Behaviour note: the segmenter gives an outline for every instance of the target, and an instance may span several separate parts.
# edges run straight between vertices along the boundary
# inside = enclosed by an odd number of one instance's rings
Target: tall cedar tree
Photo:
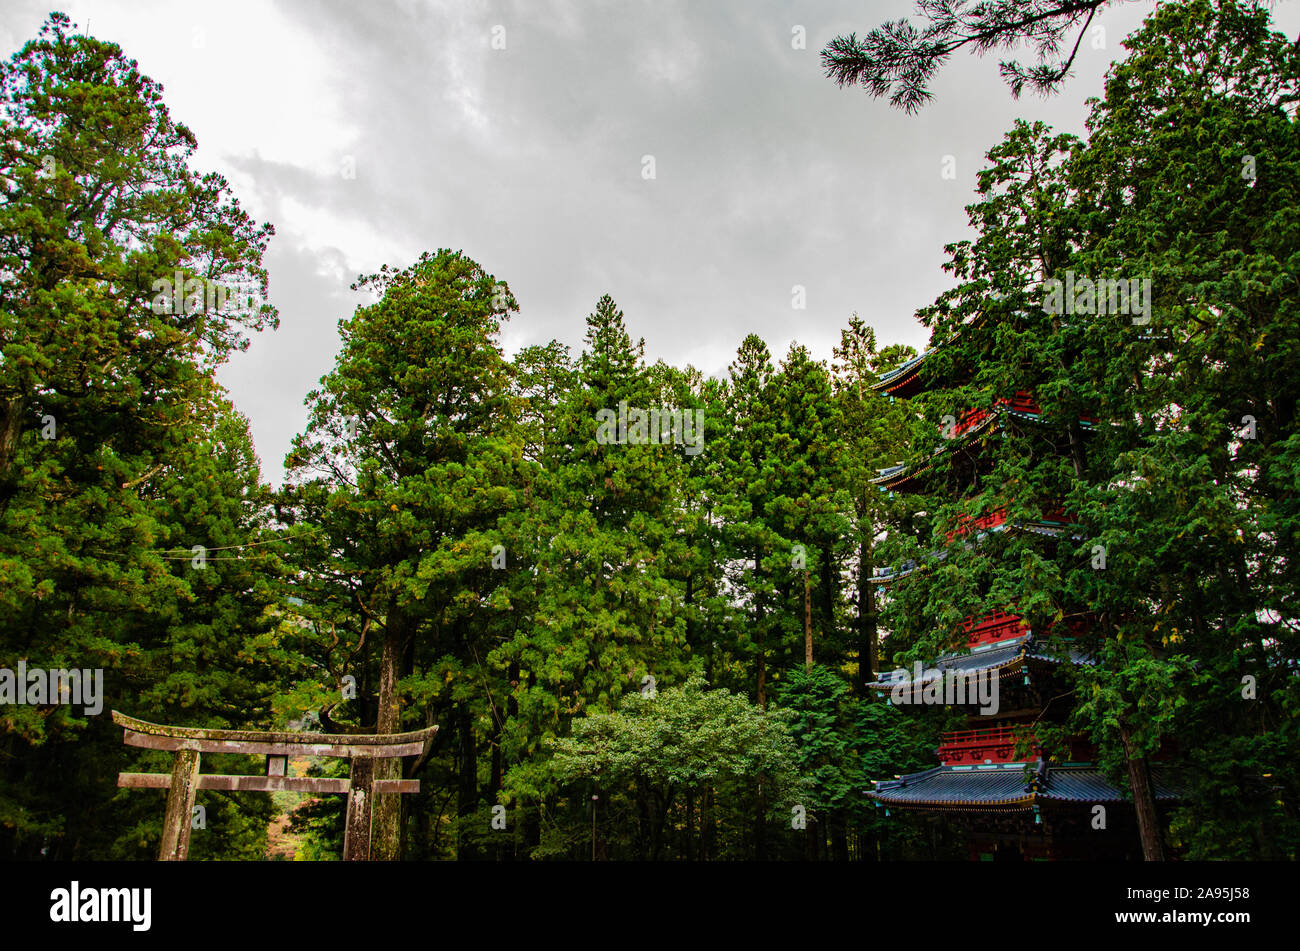
[[[517,308],[508,288],[459,252],[424,253],[411,268],[383,271],[360,280],[353,288],[373,291],[380,299],[339,323],[344,345],[335,366],[309,398],[308,430],[293,441],[285,500],[298,524],[318,532],[299,541],[300,598],[310,607],[331,609],[332,686],[341,689],[345,654],[361,665],[356,703],[336,711],[353,715],[353,728],[389,733],[434,721],[433,703],[442,702],[441,733],[458,746],[460,813],[472,812],[477,806],[477,766],[471,697],[482,697],[481,664],[491,648],[487,624],[506,606],[494,596],[506,572],[492,567],[513,556],[502,547],[501,520],[519,504],[523,445],[515,428],[507,365],[497,342],[501,321]],[[376,796],[371,856],[382,861],[401,857],[403,829],[401,796]],[[420,705],[404,718],[405,692],[420,696]],[[437,669],[444,692],[429,693],[429,674]],[[392,779],[401,767],[396,761],[386,765]]]
[[[1106,662],[1080,685],[1082,722],[1100,736],[1120,727],[1124,743],[1112,756],[1153,754],[1165,736],[1175,740],[1190,793],[1173,815],[1172,839],[1197,858],[1294,857],[1300,840],[1297,705],[1296,569],[1297,401],[1300,397],[1300,289],[1300,153],[1295,109],[1300,98],[1300,50],[1270,26],[1268,10],[1250,3],[1192,1],[1161,5],[1127,44],[1132,53],[1108,75],[1106,94],[1089,116],[1089,142],[1072,163],[1080,248],[1073,270],[1151,279],[1154,299],[1150,324],[1132,327],[1123,318],[1076,316],[1052,342],[1061,402],[1096,399],[1103,416],[1114,421],[1088,449],[1086,467],[1094,476],[1072,502],[1090,526],[1089,545],[1104,545],[1106,569],[1072,573],[1073,595],[1093,601],[1107,620]]]
[[[249,571],[259,560],[194,568],[192,546],[224,547],[228,556],[257,538],[257,473],[245,426],[222,405],[211,374],[232,352],[247,347],[246,332],[276,325],[274,309],[245,299],[223,311],[209,307],[205,290],[214,283],[264,298],[267,278],[260,262],[272,229],[256,226],[230,197],[224,179],[188,168],[197,141],[187,128],[172,121],[157,86],[114,44],[75,34],[68,17],[53,13],[38,35],[0,68],[0,490],[0,667],[105,669],[105,706],[128,705],[147,715],[203,725],[267,725],[268,681],[258,675],[242,680],[252,656],[269,651],[268,585]],[[89,721],[68,705],[6,706],[0,735],[0,851],[19,856],[94,858],[149,853],[157,822],[130,820],[146,797],[114,798],[113,775],[131,760],[106,714]],[[206,840],[216,854],[244,854],[248,840],[219,835]],[[179,273],[185,300],[156,303],[158,281],[174,282]]]
[[[1098,742],[1103,763],[1124,777],[1134,796],[1144,855],[1159,860],[1167,848],[1152,790],[1152,755],[1173,753],[1187,792],[1175,823],[1175,843],[1202,857],[1293,853],[1295,839],[1294,686],[1295,639],[1290,632],[1288,501],[1293,487],[1295,310],[1294,263],[1296,53],[1286,39],[1268,30],[1266,12],[1236,3],[1190,2],[1163,6],[1129,44],[1133,52],[1109,77],[1106,99],[1094,105],[1087,146],[1021,123],[993,153],[971,216],[982,237],[953,246],[951,268],[963,282],[929,313],[940,339],[957,335],[935,363],[968,383],[932,399],[931,420],[1021,389],[1033,390],[1044,411],[1042,427],[1013,427],[982,450],[992,463],[966,505],[927,500],[932,517],[906,554],[921,560],[962,530],[959,520],[1006,506],[1011,519],[1035,519],[1061,503],[1078,528],[1054,549],[1017,535],[989,536],[976,546],[946,545],[947,560],[927,562],[920,582],[899,586],[897,620],[937,618],[941,634],[965,613],[1014,605],[1041,631],[1072,616],[1097,665],[1072,668],[1078,702],[1072,722]],[[1047,314],[1045,280],[1078,278],[1152,281],[1151,315],[1122,314],[1079,296],[1074,314]],[[1261,157],[1277,178],[1243,175]],[[1086,435],[1080,419],[1094,415],[1104,422]],[[943,646],[917,630],[924,652]]]
[[[840,427],[839,439],[843,449],[837,463],[837,480],[849,503],[843,507],[852,520],[847,539],[855,549],[853,554],[855,603],[853,652],[856,660],[855,691],[859,697],[867,697],[866,685],[873,681],[878,668],[879,613],[876,587],[869,582],[875,567],[875,544],[884,531],[893,499],[870,482],[880,471],[903,460],[913,444],[915,420],[904,401],[895,401],[871,388],[881,374],[917,356],[913,348],[898,344],[878,349],[875,332],[854,313],[841,335],[841,343],[834,351],[833,379]]]
[[[598,439],[600,410],[674,408],[670,400],[680,396],[643,365],[643,343],[634,345],[614,300],[606,294],[587,320],[587,333],[574,384],[553,414],[554,426],[546,442],[528,519],[535,542],[534,585],[536,592],[531,618],[492,658],[494,665],[519,673],[509,690],[518,715],[505,736],[513,763],[506,780],[510,799],[549,812],[551,824],[572,804],[560,800],[546,767],[548,740],[568,734],[571,720],[587,711],[612,711],[626,692],[684,680],[686,635],[680,568],[673,563],[683,470],[703,463],[676,444],[603,444]]]

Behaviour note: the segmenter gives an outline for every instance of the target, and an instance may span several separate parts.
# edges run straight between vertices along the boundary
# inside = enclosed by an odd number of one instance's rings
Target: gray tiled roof
[[[973,652],[953,653],[942,655],[932,664],[923,665],[924,670],[937,670],[941,673],[951,670],[960,673],[969,673],[1001,667],[1016,661],[1021,655],[1029,639],[1029,635],[1025,635],[1003,645]],[[880,689],[891,688],[897,683],[908,683],[913,670],[909,668],[904,668],[909,676],[899,681],[880,679],[872,685]]]
[[[943,654],[931,664],[923,664],[924,670],[937,670],[941,673],[951,670],[960,673],[970,673],[1004,667],[1016,661],[1023,650],[1025,658],[1056,664],[1060,664],[1064,658],[1033,650],[1034,642],[1032,633],[990,648],[977,649],[969,652]],[[1067,651],[1069,662],[1075,666],[1095,664],[1094,660],[1082,651],[1071,649]],[[896,683],[908,683],[908,679],[897,681],[883,679],[885,671],[881,671],[881,677],[872,686],[878,689],[892,688]],[[909,666],[906,672],[910,678],[912,670]]]
[[[914,804],[930,803],[941,804],[965,804],[1008,805],[1020,801],[1028,804],[1032,797],[1026,790],[1025,764],[1010,764],[979,770],[974,769],[960,770],[947,766],[939,766],[923,772],[906,775],[897,780],[878,781],[874,792],[867,795],[883,803]]]
[[[1045,786],[1040,793],[1041,798],[1059,801],[1088,802],[1117,801],[1129,799],[1128,795],[1106,780],[1103,772],[1099,769],[1078,767],[1047,769]],[[1152,766],[1150,773],[1156,799],[1177,799],[1185,794],[1185,787],[1177,773],[1168,767]]]
[[[1038,800],[1086,803],[1125,801],[1128,797],[1124,791],[1107,780],[1101,770],[1090,766],[1049,767],[1042,771],[1041,781],[1033,774],[1026,780],[1026,764],[1032,769],[1036,764],[1016,763],[987,768],[961,768],[941,766],[893,780],[880,781],[868,796],[884,804],[953,806],[1026,807]],[[1151,771],[1155,794],[1157,799],[1177,799],[1184,793],[1176,773],[1167,768],[1156,766]]]

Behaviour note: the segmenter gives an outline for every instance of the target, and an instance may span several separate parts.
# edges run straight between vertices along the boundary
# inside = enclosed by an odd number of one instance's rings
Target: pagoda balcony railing
[[[1004,611],[995,611],[983,615],[968,617],[960,626],[967,639],[967,646],[972,649],[1019,637],[1029,633],[1029,627],[1020,616]]]
[[[996,531],[1007,525],[1008,519],[1005,506],[973,520],[968,516],[959,516],[956,528],[946,533],[946,540],[951,543],[955,538],[967,534],[973,525],[978,536],[990,531]],[[1011,527],[1048,535],[1056,535],[1075,523],[1059,506],[1046,511],[1040,519],[1027,522],[1017,522]],[[875,568],[870,579],[873,584],[887,583],[906,576],[918,567],[917,559],[909,559],[901,565]],[[944,561],[949,556],[946,549],[933,550],[926,556],[926,560]]]
[[[954,437],[959,437],[978,427],[996,413],[1009,412],[1037,418],[1042,416],[1042,409],[1029,391],[1017,391],[1012,397],[996,399],[990,408],[972,408],[965,411],[958,421],[953,431]],[[1086,428],[1094,426],[1100,421],[1097,417],[1081,416],[1078,422]]]
[[[946,533],[946,539],[950,541],[959,536],[964,535],[973,529],[978,533],[980,531],[999,527],[1005,524],[1007,519],[1007,510],[1004,505],[984,515],[973,519],[969,516],[959,516],[957,527]]]
[[[968,616],[960,625],[960,632],[965,635],[968,648],[972,650],[982,647],[1018,638],[1031,633],[1031,628],[1021,616],[1004,610],[999,610],[979,615]],[[1095,620],[1091,614],[1070,615],[1061,621],[1049,623],[1046,629],[1049,635],[1059,631],[1068,640],[1086,636]]]
[[[1005,410],[1033,415],[1040,415],[1042,410],[1028,391],[1017,391],[1013,397],[996,399],[991,408],[976,408],[967,410],[958,421],[954,431],[954,436],[961,436],[973,429],[997,412]]]
[[[1000,727],[952,732],[942,734],[938,752],[943,765],[981,765],[1028,762],[1042,758],[1042,751],[1032,734],[1020,735],[1017,727]],[[1073,736],[1065,740],[1065,745],[1057,754],[1060,760],[1077,763],[1095,763],[1098,758],[1098,747],[1085,737]],[[1163,761],[1176,754],[1177,746],[1170,741],[1164,740],[1152,759]],[[1026,738],[1030,741],[1029,753],[1017,757],[1014,752],[1018,741]]]
[[[942,733],[938,754],[943,765],[976,765],[1030,762],[1039,759],[1039,751],[1032,735],[1027,736],[1031,743],[1029,752],[1018,756],[1016,752],[1017,743],[1025,737],[1017,733],[1016,727],[999,727],[983,729]]]
[[[957,527],[946,533],[946,539],[950,542],[955,538],[966,534],[973,529],[977,534],[1005,526],[1008,519],[1007,506],[1001,506],[988,513],[973,519],[969,516],[960,516],[957,521]],[[1056,505],[1044,511],[1039,523],[1066,525],[1072,523],[1061,505]]]

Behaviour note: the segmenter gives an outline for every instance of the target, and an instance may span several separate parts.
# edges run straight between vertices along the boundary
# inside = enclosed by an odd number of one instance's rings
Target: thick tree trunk
[[[16,490],[16,478],[11,478],[10,474],[22,428],[22,421],[25,408],[24,402],[21,398],[0,399],[0,513],[6,509],[13,494]]]
[[[494,729],[492,737],[491,763],[488,793],[488,800],[495,805],[498,799],[503,779],[503,759],[501,749],[501,739],[502,733],[500,723]]]
[[[179,750],[174,755],[158,861],[186,861],[188,854],[192,825],[194,805],[200,775],[201,757],[197,750]]]
[[[351,787],[347,797],[343,861],[369,861],[371,854],[373,811],[373,795],[372,788],[375,760],[370,758],[353,758],[351,762],[350,776]]]
[[[381,734],[401,732],[400,707],[397,696],[397,685],[401,678],[401,669],[406,639],[405,620],[398,611],[390,610],[385,622],[385,630],[380,659],[379,696],[376,731]],[[398,861],[402,856],[402,794],[379,794],[373,796],[371,858],[376,861]],[[376,760],[374,779],[401,779],[402,764],[400,757]]]
[[[494,778],[495,783],[492,794],[494,803],[497,801],[504,772],[506,768],[503,755],[500,751],[505,722],[518,716],[518,704],[514,690],[521,676],[517,662],[511,662],[507,674],[510,690],[506,702],[505,717],[497,734],[497,747],[494,751],[494,771],[500,771]],[[517,859],[519,855],[519,836],[512,836],[513,847],[509,853],[499,853],[499,857],[507,859]]]
[[[1069,440],[1071,459],[1076,478],[1082,479],[1086,469],[1087,459],[1082,430],[1077,420],[1072,420],[1068,425],[1067,429]]]
[[[0,401],[0,477],[6,475],[12,463],[21,429],[21,423],[24,410],[23,400],[16,397]]]
[[[647,783],[645,779],[639,779],[638,784],[637,804],[638,818],[638,860],[645,861],[650,859],[653,847],[653,824],[652,811]]]
[[[540,846],[541,832],[541,814],[539,808],[530,808],[525,815],[523,829],[524,848],[523,859],[531,858],[532,850]]]
[[[1145,861],[1164,861],[1165,857],[1159,819],[1156,811],[1154,791],[1151,783],[1147,758],[1134,755],[1130,731],[1126,723],[1121,720],[1120,729],[1137,816],[1138,827]]]
[[[687,643],[692,645],[696,644],[696,634],[697,626],[693,609],[694,597],[694,574],[688,573],[685,579],[685,587],[683,603],[686,607],[685,611],[686,617],[686,633]]]
[[[487,792],[487,800],[493,804],[497,803],[503,779],[504,765],[502,750],[502,738],[505,720],[499,707],[493,704],[492,709],[493,727],[490,739],[491,753],[490,771]]]
[[[763,618],[759,595],[755,593],[755,606],[756,622],[754,635],[758,646],[756,684],[756,699],[760,709],[766,710],[766,684],[765,647],[763,635]],[[757,787],[755,826],[755,860],[764,860],[766,851],[766,809],[767,805],[762,776],[759,776]],[[755,576],[758,577],[761,565],[761,549],[755,552]]]
[[[656,862],[663,860],[666,837],[667,822],[674,795],[671,791],[661,795],[656,789],[653,798],[655,806],[653,830],[653,840],[651,861]]]
[[[687,788],[685,792],[685,828],[683,853],[687,862],[694,861],[696,857],[695,848],[694,807],[695,798],[691,789]]]

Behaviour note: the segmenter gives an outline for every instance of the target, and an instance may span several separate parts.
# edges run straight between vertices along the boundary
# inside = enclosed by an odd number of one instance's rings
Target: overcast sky
[[[818,52],[833,37],[914,13],[914,0],[394,0],[390,2],[74,2],[61,5],[4,0],[0,54],[7,58],[36,34],[51,9],[63,9],[83,31],[118,43],[159,84],[173,118],[190,126],[200,142],[193,166],[225,174],[244,208],[277,228],[266,259],[281,328],[261,335],[219,375],[249,418],[266,479],[278,483],[290,438],[305,425],[304,396],[331,367],[338,348],[337,322],[361,301],[347,285],[384,263],[408,266],[426,249],[461,249],[510,286],[521,306],[502,336],[507,352],[555,338],[580,350],[587,315],[604,292],[613,295],[650,358],[722,373],[746,333],[759,333],[778,359],[795,339],[826,360],[853,311],[875,327],[880,341],[924,346],[929,336],[913,315],[949,285],[942,245],[969,236],[965,212],[983,155],[1020,116],[1082,135],[1087,97],[1101,95],[1103,72],[1154,3],[1125,3],[1104,12],[1083,42],[1074,75],[1058,98],[1013,100],[998,75],[998,56],[957,55],[937,76],[934,102],[910,117],[857,89],[840,89],[822,75]],[[1274,20],[1290,36],[1300,32],[1300,5],[1282,3]],[[793,286],[806,287],[806,310],[792,309]],[[956,178],[942,177],[946,156],[954,157]],[[653,156],[655,178],[644,178],[645,156]],[[797,26],[806,33],[806,48],[796,50]]]

